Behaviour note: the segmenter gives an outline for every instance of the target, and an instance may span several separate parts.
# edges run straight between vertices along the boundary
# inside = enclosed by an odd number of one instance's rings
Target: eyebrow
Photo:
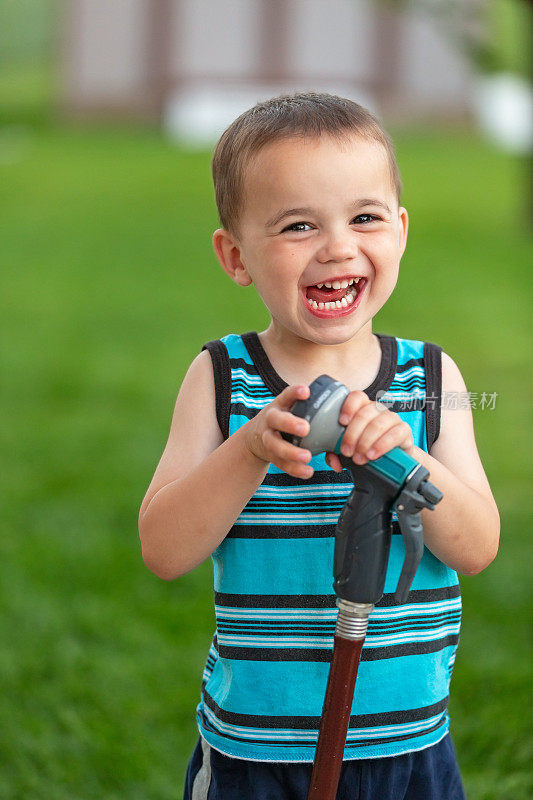
[[[364,198],[353,203],[355,207],[363,207],[369,205],[376,206],[382,208],[390,214],[391,214],[391,210],[388,205],[384,202],[375,198]]]
[[[267,228],[274,227],[287,217],[292,216],[307,215],[313,213],[313,209],[306,207],[301,207],[299,208],[294,208],[283,210],[279,212],[266,223]]]
[[[307,207],[296,207],[298,208],[293,208],[281,210],[269,220],[267,221],[266,226],[268,229],[274,227],[287,217],[294,216],[308,215],[315,213],[314,209]],[[390,215],[391,211],[388,205],[383,201],[373,198],[363,198],[353,203],[353,208],[356,209],[370,205],[382,208]]]

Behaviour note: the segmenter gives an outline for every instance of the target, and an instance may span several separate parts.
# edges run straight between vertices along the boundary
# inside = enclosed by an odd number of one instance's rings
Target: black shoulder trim
[[[259,374],[263,380],[267,388],[276,396],[282,392],[288,385],[277,373],[270,362],[257,333],[254,331],[243,333],[241,338]]]
[[[378,373],[371,385],[363,390],[371,400],[376,400],[378,390],[387,392],[396,373],[398,356],[398,347],[396,338],[385,334],[376,334],[380,341],[382,356]]]
[[[208,351],[211,357],[214,375],[217,420],[224,439],[228,439],[229,435],[230,406],[231,396],[231,371],[228,351],[222,341],[218,340],[214,340],[205,344],[202,349]]]
[[[433,444],[438,438],[440,431],[442,392],[442,348],[432,343],[426,342],[424,345],[424,358],[426,385],[426,419],[427,449],[429,453]]]

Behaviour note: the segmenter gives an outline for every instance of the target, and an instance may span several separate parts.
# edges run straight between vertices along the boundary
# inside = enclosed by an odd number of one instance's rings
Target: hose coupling
[[[361,640],[365,638],[368,624],[368,619],[370,614],[374,608],[374,604],[368,604],[356,603],[339,598],[337,598],[338,613],[336,626],[335,635],[344,639],[351,640]]]

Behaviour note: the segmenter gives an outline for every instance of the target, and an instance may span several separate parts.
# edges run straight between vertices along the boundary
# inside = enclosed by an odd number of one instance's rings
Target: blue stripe
[[[229,712],[262,716],[265,712],[263,697],[258,697],[257,685],[268,687],[269,706],[275,716],[316,717],[320,719],[330,664],[322,662],[301,662],[297,668],[290,662],[243,661],[218,659],[209,686],[209,695]],[[383,714],[416,707],[429,706],[440,701],[448,696],[447,668],[452,648],[446,648],[439,653],[410,656],[408,666],[400,659],[360,662],[357,683],[357,695],[353,701],[351,713],[355,715],[375,715],[377,711]],[[443,669],[435,672],[435,659]],[[427,681],[428,674],[434,674],[434,680]],[[417,700],[414,707],[413,698]]]
[[[332,571],[334,538],[304,539],[278,539],[274,541],[267,539],[243,539],[227,538],[213,554],[215,591],[242,594],[331,594],[333,581]]]

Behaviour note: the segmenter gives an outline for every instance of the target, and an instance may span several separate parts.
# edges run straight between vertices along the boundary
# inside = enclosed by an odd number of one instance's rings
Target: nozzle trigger
[[[429,473],[427,469],[419,465],[406,482],[394,505],[397,511],[399,524],[405,545],[406,553],[402,569],[394,597],[399,604],[405,603],[415,574],[424,552],[423,529],[421,521],[421,509],[426,508],[433,509],[436,503],[440,502],[443,496],[442,492],[427,480]]]

